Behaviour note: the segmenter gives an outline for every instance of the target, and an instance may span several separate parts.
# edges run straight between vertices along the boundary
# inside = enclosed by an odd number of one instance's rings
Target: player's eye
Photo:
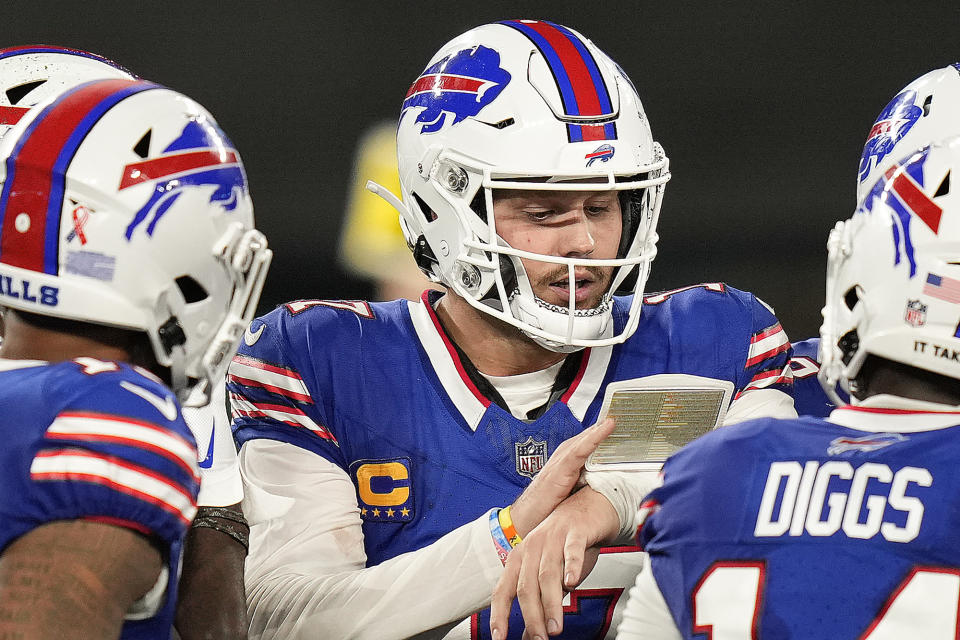
[[[585,207],[588,214],[597,215],[601,215],[606,213],[610,211],[610,207],[607,205],[593,205]]]
[[[526,216],[530,219],[534,221],[543,221],[551,217],[554,213],[554,211],[550,209],[540,209],[532,210],[528,209],[524,211]]]

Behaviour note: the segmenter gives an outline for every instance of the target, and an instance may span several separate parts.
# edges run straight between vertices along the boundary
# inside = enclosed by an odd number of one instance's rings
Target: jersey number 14
[[[858,640],[896,640],[912,637],[955,639],[958,626],[958,604],[960,600],[960,570],[935,567],[915,567],[892,593],[875,619],[860,636]],[[721,561],[713,564],[705,573],[693,590],[693,632],[714,640],[754,640],[758,638],[758,620],[762,605],[766,568],[763,562],[739,561]]]

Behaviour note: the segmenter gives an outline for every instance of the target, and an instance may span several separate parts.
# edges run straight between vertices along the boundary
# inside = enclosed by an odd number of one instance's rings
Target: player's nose
[[[563,250],[560,254],[566,257],[581,257],[586,256],[593,252],[596,246],[594,224],[584,211],[580,210],[574,213],[575,217],[571,221],[564,229],[565,233],[563,239]]]

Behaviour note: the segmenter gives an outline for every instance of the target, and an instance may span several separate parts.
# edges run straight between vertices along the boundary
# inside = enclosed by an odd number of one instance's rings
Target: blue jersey
[[[566,359],[568,385],[557,387],[552,404],[522,421],[498,404],[449,339],[432,308],[433,296],[420,304],[308,301],[287,304],[254,322],[231,367],[228,385],[235,414],[234,433],[239,443],[262,437],[290,443],[310,451],[343,468],[355,485],[363,523],[364,543],[369,566],[428,544],[495,507],[507,506],[520,494],[558,445],[595,421],[608,383],[662,373],[690,374],[731,381],[739,394],[751,388],[784,388],[789,384],[788,341],[774,315],[751,295],[717,283],[647,297],[636,334],[621,345],[587,349]],[[632,582],[633,569],[628,580],[577,594],[564,622],[564,637],[601,637],[615,632],[612,615],[625,586]],[[630,298],[615,301],[614,318],[618,331],[625,321]],[[489,636],[488,615],[484,612],[473,626],[476,636]],[[517,617],[509,632],[517,638],[522,627]]]
[[[824,419],[775,420],[763,419],[723,428],[702,437],[675,454],[664,466],[663,485],[649,494],[640,512],[648,514],[640,530],[640,542],[649,553],[653,575],[683,638],[794,638],[833,640],[952,637],[956,635],[960,576],[960,476],[956,472],[960,441],[960,414],[845,406]]]
[[[823,390],[818,378],[818,374],[820,370],[819,353],[820,338],[812,338],[792,344],[792,355],[790,361],[794,381],[792,393],[796,410],[800,416],[827,417],[836,406]],[[848,395],[838,386],[837,391],[843,401],[848,401]]]
[[[0,451],[0,553],[21,536],[46,523],[59,520],[90,520],[126,527],[149,537],[162,552],[169,574],[165,597],[157,612],[147,618],[124,622],[121,639],[154,639],[171,637],[182,542],[194,513],[198,485],[196,445],[171,392],[156,379],[125,364],[82,358],[53,364],[0,360],[0,431],[4,444]]]

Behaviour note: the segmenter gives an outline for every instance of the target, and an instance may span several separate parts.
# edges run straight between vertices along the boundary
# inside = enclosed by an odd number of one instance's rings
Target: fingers
[[[608,417],[588,428],[579,434],[567,440],[558,447],[551,459],[558,458],[563,461],[565,467],[569,469],[575,469],[579,472],[590,455],[594,452],[601,442],[611,434],[615,427],[615,419]]]
[[[585,441],[590,450],[586,453],[586,457],[595,450],[598,445],[612,433],[616,425],[615,419],[611,417],[607,417],[584,431],[583,434],[588,434]]]
[[[563,550],[563,565],[564,569],[563,582],[563,586],[568,590],[572,590],[581,581],[585,549],[584,541],[576,536],[571,535],[566,538]]]
[[[503,640],[506,636],[508,630],[510,613],[513,601],[517,594],[519,570],[522,565],[523,547],[518,547],[510,553],[502,575],[495,586],[492,594],[490,627],[493,640]]]
[[[608,417],[585,430],[573,438],[567,441],[572,444],[571,453],[571,458],[580,464],[578,466],[582,467],[590,455],[594,452],[601,442],[609,436],[613,431],[615,427],[615,420]]]
[[[541,557],[539,572],[539,588],[546,628],[548,635],[557,635],[562,631],[563,623],[563,600],[565,593],[562,576],[565,570],[563,557],[564,551],[558,547],[546,550]]]
[[[520,606],[525,627],[525,633],[532,638],[546,638],[546,627],[541,600],[541,593],[539,577],[542,556],[539,549],[530,549],[524,556],[524,562],[519,572],[517,584],[517,600]]]

